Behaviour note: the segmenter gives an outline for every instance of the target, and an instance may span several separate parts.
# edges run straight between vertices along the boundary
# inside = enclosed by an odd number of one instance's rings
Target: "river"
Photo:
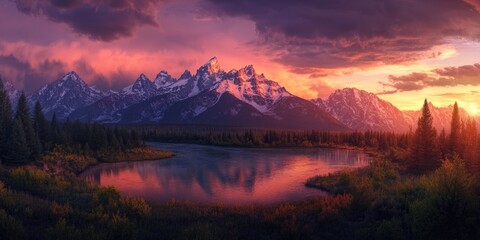
[[[322,148],[273,148],[269,149],[259,148],[240,148],[209,146],[188,144],[148,143],[153,147],[175,152],[176,156],[168,159],[153,161],[148,161],[113,163],[105,163],[88,169],[81,175],[86,179],[104,186],[114,186],[126,195],[144,198],[149,201],[167,201],[172,199],[200,203],[219,203],[227,205],[250,204],[264,204],[304,199],[309,197],[325,195],[322,191],[305,187],[304,183],[308,178],[316,175],[327,174],[347,168],[356,168],[368,165],[370,158],[365,152],[351,150]]]

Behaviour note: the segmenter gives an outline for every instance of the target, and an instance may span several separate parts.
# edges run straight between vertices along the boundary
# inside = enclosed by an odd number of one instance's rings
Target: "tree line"
[[[64,122],[59,122],[55,114],[50,121],[46,119],[43,113],[41,104],[37,101],[32,112],[29,109],[26,96],[22,93],[18,101],[17,106],[15,111],[12,110],[11,102],[2,82],[0,80],[0,162],[10,164],[20,164],[37,161],[46,153],[53,150],[57,146],[64,146],[79,153],[86,154],[91,154],[102,151],[105,152],[117,152],[132,148],[139,147],[144,145],[140,135],[134,130],[130,130],[93,123],[88,123],[72,122],[68,120]]]
[[[407,148],[411,139],[410,133],[400,134],[379,131],[351,132],[333,132],[313,130],[298,131],[292,130],[254,129],[248,129],[232,127],[190,126],[144,126],[136,129],[142,132],[142,136],[145,140],[178,143],[190,143],[229,146],[256,147],[303,147],[320,146],[331,147],[341,145],[371,148],[382,150],[386,150],[390,148]]]
[[[464,160],[468,169],[475,173],[480,172],[480,152],[479,137],[476,127],[476,122],[474,118],[461,119],[460,116],[457,102],[455,102],[452,115],[450,132],[447,134],[443,128],[437,136],[437,130],[432,126],[433,119],[426,98],[422,110],[422,115],[418,120],[418,126],[412,139],[412,143],[409,148],[410,153],[409,162],[409,166],[412,170],[416,170],[420,172],[433,170],[440,166],[443,159],[450,159],[459,158]]]

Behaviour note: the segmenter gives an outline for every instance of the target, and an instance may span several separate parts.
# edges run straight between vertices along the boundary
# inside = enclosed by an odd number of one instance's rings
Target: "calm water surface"
[[[256,203],[272,203],[293,200],[297,200],[326,194],[319,190],[303,187],[306,179],[315,175],[331,173],[346,168],[355,168],[367,165],[370,159],[365,153],[358,151],[335,149],[262,149],[236,148],[183,144],[149,143],[153,147],[174,151],[176,156],[168,159],[153,161],[131,162],[102,164],[87,170],[83,175],[87,180],[92,181],[104,186],[114,186],[126,195],[142,197],[151,201],[185,200],[193,202],[210,203],[221,203],[229,205]]]

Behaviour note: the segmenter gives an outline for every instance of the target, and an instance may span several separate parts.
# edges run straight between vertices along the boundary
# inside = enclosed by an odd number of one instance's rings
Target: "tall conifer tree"
[[[35,105],[33,120],[34,118],[33,125],[34,129],[39,139],[42,146],[42,149],[45,150],[49,148],[50,136],[50,127],[48,122],[43,113],[43,111],[40,103],[37,101]]]
[[[9,163],[19,164],[28,162],[30,157],[29,148],[28,150],[25,133],[22,122],[18,119],[13,120],[9,142],[7,145],[7,153],[5,156],[5,161]]]
[[[57,113],[54,113],[51,120],[50,127],[50,131],[51,139],[53,144],[57,144],[62,143],[61,138],[61,131],[60,126],[57,119],[56,114]]]
[[[419,119],[417,128],[414,135],[413,143],[411,149],[411,162],[410,166],[413,171],[417,171],[419,172],[431,170],[439,166],[440,164],[440,154],[436,137],[436,129],[432,126],[433,118],[429,109],[427,99],[425,100],[422,111],[422,115]]]
[[[11,136],[10,135],[13,122],[12,121],[13,115],[10,100],[8,94],[4,88],[3,82],[0,76],[0,162],[5,161],[4,157],[8,152],[8,144],[10,140]]]
[[[478,135],[477,134],[476,121],[472,118],[468,118],[465,124],[464,130],[462,134],[463,144],[463,154],[462,154],[466,162],[468,167],[473,171],[474,170],[479,170],[480,166],[479,165],[479,160],[477,154],[477,144],[478,138],[477,140]]]
[[[461,123],[458,106],[457,102],[455,102],[453,109],[451,124],[451,129],[449,139],[449,150],[451,155],[460,155],[461,153]]]
[[[438,145],[441,155],[442,158],[446,157],[449,151],[448,146],[448,141],[445,129],[442,129],[438,138]]]
[[[18,102],[16,115],[16,119],[19,120],[22,125],[25,134],[25,138],[28,151],[29,159],[32,160],[36,160],[40,157],[41,151],[40,141],[39,141],[38,137],[35,133],[30,116],[30,114],[27,103],[26,97],[23,92],[20,97]]]

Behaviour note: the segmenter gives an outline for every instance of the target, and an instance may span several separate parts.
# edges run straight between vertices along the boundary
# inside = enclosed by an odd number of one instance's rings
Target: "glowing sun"
[[[473,103],[469,104],[469,105],[466,110],[467,110],[470,115],[476,116],[480,114],[479,109],[477,105],[478,104]]]

